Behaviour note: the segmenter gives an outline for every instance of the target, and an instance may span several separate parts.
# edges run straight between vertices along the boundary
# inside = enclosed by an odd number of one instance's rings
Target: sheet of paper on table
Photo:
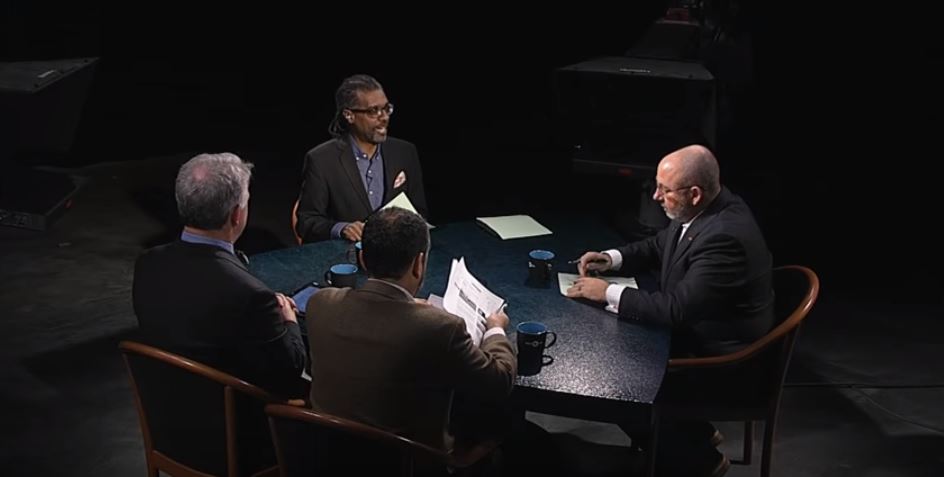
[[[566,296],[567,291],[576,281],[579,278],[579,274],[562,273],[558,273],[558,279],[561,294]],[[595,278],[600,278],[607,281],[610,284],[625,285],[635,289],[639,289],[635,278],[631,277],[607,276],[599,276]]]
[[[510,216],[486,217],[479,217],[476,220],[498,235],[503,240],[540,236],[553,234],[552,232],[528,215],[514,215]]]

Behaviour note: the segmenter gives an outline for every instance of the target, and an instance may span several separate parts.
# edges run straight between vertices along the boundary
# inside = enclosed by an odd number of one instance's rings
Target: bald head
[[[680,186],[699,186],[705,193],[705,202],[710,203],[720,192],[721,187],[719,166],[715,157],[711,151],[700,145],[690,145],[669,154],[663,158],[658,167],[662,172],[670,174],[676,178],[676,183]]]

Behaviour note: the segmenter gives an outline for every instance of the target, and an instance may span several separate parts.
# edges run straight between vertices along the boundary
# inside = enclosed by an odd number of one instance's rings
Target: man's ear
[[[427,256],[425,252],[420,252],[415,258],[412,265],[411,270],[412,275],[417,278],[420,278],[424,272],[426,268]]]
[[[240,212],[241,207],[237,205],[232,210],[229,217],[229,224],[234,227],[239,225],[239,224],[242,219]]]
[[[692,190],[692,205],[697,206],[705,199],[704,192],[700,186],[693,186],[691,190]]]

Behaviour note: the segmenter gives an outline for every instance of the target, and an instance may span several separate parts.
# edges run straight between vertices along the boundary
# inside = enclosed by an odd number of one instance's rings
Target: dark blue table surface
[[[418,296],[425,297],[432,293],[443,296],[452,258],[464,257],[468,269],[493,292],[507,300],[507,313],[512,323],[508,330],[509,338],[514,342],[514,326],[523,321],[541,321],[558,334],[557,343],[546,351],[555,361],[533,376],[518,376],[517,387],[530,391],[551,393],[560,396],[629,403],[650,404],[654,400],[666,368],[669,352],[669,330],[662,328],[620,321],[601,307],[564,297],[559,293],[556,272],[576,273],[575,266],[566,263],[588,250],[603,250],[623,243],[616,233],[592,220],[573,217],[534,217],[555,233],[547,236],[503,241],[474,222],[451,223],[439,226],[431,232],[432,243],[426,281]],[[324,272],[330,265],[348,261],[349,244],[339,241],[328,241],[254,255],[250,262],[250,271],[278,292],[290,293],[310,280],[321,282]],[[552,279],[542,288],[528,283],[528,251],[538,248],[554,251]]]

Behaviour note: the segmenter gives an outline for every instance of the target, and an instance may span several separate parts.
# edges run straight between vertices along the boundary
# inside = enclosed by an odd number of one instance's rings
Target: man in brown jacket
[[[371,278],[359,289],[324,289],[309,300],[307,322],[312,364],[311,402],[314,409],[361,422],[446,450],[453,448],[454,439],[449,430],[450,411],[454,392],[488,403],[500,403],[510,395],[516,377],[517,359],[504,330],[510,321],[503,311],[487,317],[485,335],[479,347],[474,345],[461,318],[414,299],[424,279],[430,242],[426,221],[418,215],[403,209],[391,207],[380,211],[370,218],[363,230],[361,259]]]

